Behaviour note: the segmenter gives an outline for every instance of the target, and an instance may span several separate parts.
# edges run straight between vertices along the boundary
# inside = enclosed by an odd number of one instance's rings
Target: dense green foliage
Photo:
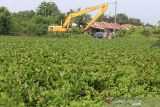
[[[135,30],[133,29],[131,30],[118,30],[117,33],[117,37],[120,37],[131,36],[131,34],[135,33]]]
[[[23,19],[17,19],[16,17],[12,18],[12,35],[29,35],[27,36],[35,35],[39,35],[46,34],[47,32],[47,30],[46,30],[48,27],[48,21],[46,19],[48,18],[43,18],[42,16],[38,16],[31,19],[29,19],[26,21],[24,21],[25,17],[22,16],[21,18]]]
[[[57,16],[55,15],[60,14],[60,12],[57,6],[54,2],[47,2],[43,1],[38,7],[37,12],[38,15],[41,15],[46,17],[49,16]]]
[[[153,31],[155,35],[156,34],[160,34],[160,26],[153,29],[155,30]]]
[[[149,28],[144,28],[141,33],[146,36],[151,36],[153,34],[153,30]]]
[[[78,27],[82,27],[91,19],[91,15],[87,14],[76,18],[72,21],[79,26],[72,28],[73,32],[72,33],[48,33],[47,30],[49,24],[60,25],[62,20],[63,22],[69,13],[74,12],[74,10],[70,10],[67,14],[61,13],[57,6],[54,2],[42,2],[38,7],[36,11],[22,11],[15,13],[10,13],[6,7],[0,7],[0,35],[18,35],[14,37],[9,37],[1,36],[0,39],[0,106],[11,106],[16,107],[31,106],[33,107],[38,106],[73,107],[98,107],[105,106],[107,98],[119,99],[123,98],[125,99],[144,98],[152,96],[152,97],[160,95],[160,41],[156,37],[160,37],[160,27],[155,27],[147,23],[144,27],[138,27],[128,31],[126,30],[119,30],[116,36],[124,38],[117,38],[111,41],[109,40],[105,40],[95,39],[82,34],[81,30]],[[121,24],[130,23],[137,26],[144,25],[139,19],[131,18],[124,14],[117,14],[117,22]],[[104,15],[97,21],[103,21],[114,22],[114,17]],[[35,37],[26,37],[23,35],[32,36],[46,36],[46,38],[42,37],[41,38]],[[140,34],[146,35],[144,37]],[[154,34],[157,36],[150,36]],[[23,37],[16,37],[21,36]]]
[[[49,25],[53,24],[57,24],[60,25],[61,23],[61,21],[65,20],[66,17],[65,14],[60,12],[57,6],[54,2],[43,2],[38,6],[37,11],[32,11],[34,10],[28,11],[20,11],[16,13],[11,13],[4,7],[0,7],[0,34],[7,35],[25,35],[32,36],[36,35],[41,36],[47,35],[47,30]]]
[[[74,23],[76,23],[79,28],[81,27],[82,28],[83,27],[84,28],[91,19],[91,15],[89,14],[83,14],[83,15],[76,17],[71,21]],[[75,10],[71,9],[67,12],[67,16],[71,14],[72,13],[76,12],[81,11],[81,8],[79,8]]]
[[[120,24],[124,24],[128,23],[128,16],[125,14],[120,14],[122,13],[118,14],[117,15],[117,22]]]
[[[147,37],[151,36],[155,36],[155,35],[159,36],[160,32],[160,27],[152,27],[154,28],[146,27],[137,27],[133,28],[129,30],[124,30],[122,29],[117,31],[117,36],[119,37],[123,37],[133,35],[137,34],[135,35],[139,34],[137,35],[141,34]]]
[[[118,13],[116,18],[117,22],[117,23],[122,24],[129,24],[127,23],[137,26],[142,26],[143,24],[140,19],[133,18],[129,18],[126,14],[122,13]],[[97,20],[100,21],[106,21],[112,23],[116,22],[115,21],[115,16],[111,16],[103,15]]]
[[[47,2],[43,1],[37,8],[36,11],[31,10],[21,11],[14,13],[10,13],[7,8],[3,7],[0,7],[0,34],[3,35],[17,35],[22,36],[20,35],[35,36],[44,36],[48,35],[47,29],[49,25],[61,25],[65,20],[68,15],[73,12],[80,11],[81,9],[74,10],[70,9],[71,10],[66,13],[62,13],[58,7],[54,2]],[[126,15],[127,14],[120,13],[118,14],[117,15],[117,23],[122,24],[128,24],[128,23],[132,24],[136,26],[140,26],[144,25],[141,21],[140,19],[131,18]],[[80,27],[81,29],[84,28],[91,19],[91,15],[89,14],[85,14],[75,18],[71,21],[75,24],[75,22],[77,26],[76,30],[75,28],[72,29],[78,31]],[[115,20],[115,17],[113,16],[108,16],[104,14],[96,21],[103,21],[112,22],[112,24]],[[159,27],[155,27],[153,31],[153,33],[158,34],[160,33]],[[153,28],[155,26],[148,24],[146,24],[145,27],[151,27]],[[145,34],[145,35],[149,35],[147,31]],[[78,34],[80,33],[79,31]]]
[[[11,26],[10,21],[10,14],[7,8],[3,7],[0,7],[0,34],[1,34],[5,35],[6,33],[6,35],[10,33]]]
[[[156,38],[147,38],[144,36],[132,36],[125,38],[118,38],[114,40],[103,40],[86,37],[68,38],[49,38],[27,37],[0,37],[0,102],[0,106],[52,106],[50,105],[58,107],[67,106],[76,107],[74,106],[85,107],[98,107],[103,106],[106,99],[111,97],[114,98],[139,98],[160,95],[160,48],[154,47],[152,46]]]
[[[138,26],[142,26],[143,24],[140,19],[130,18],[129,18],[128,22],[133,25]]]
[[[16,13],[11,13],[4,7],[0,7],[0,34],[7,35],[18,35],[37,36],[44,36],[48,34],[47,30],[49,25],[60,25],[62,21],[63,23],[65,20],[67,15],[72,12],[76,12],[73,10],[70,10],[67,14],[60,12],[57,5],[53,2],[46,2],[44,1],[38,6],[36,11],[31,10],[21,11],[20,11]],[[91,15],[87,14],[85,14],[74,19],[74,21],[77,25],[79,27],[84,28],[89,20],[91,19]],[[80,11],[80,8],[77,10],[76,11]],[[72,29],[75,30],[75,28]],[[79,29],[77,28],[76,28],[77,30]]]

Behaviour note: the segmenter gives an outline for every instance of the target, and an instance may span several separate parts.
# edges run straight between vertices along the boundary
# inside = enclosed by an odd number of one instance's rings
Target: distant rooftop
[[[117,30],[122,29],[129,30],[134,27],[132,26],[134,25],[128,24],[124,24],[122,25],[115,23],[101,22],[95,22],[92,26],[92,28],[95,28],[103,30],[106,29],[112,29]]]

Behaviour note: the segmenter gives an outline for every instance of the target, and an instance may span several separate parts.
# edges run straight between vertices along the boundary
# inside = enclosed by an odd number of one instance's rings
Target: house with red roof
[[[115,34],[114,35],[115,31],[117,31],[122,29],[127,30],[129,30],[133,28],[133,25],[129,24],[120,25],[120,24],[115,23],[101,22],[95,22],[92,26],[90,30],[91,30],[93,37],[95,33],[96,34],[98,31],[100,35],[100,32],[102,34],[101,38],[102,36],[106,38],[106,37],[109,38],[114,36]]]

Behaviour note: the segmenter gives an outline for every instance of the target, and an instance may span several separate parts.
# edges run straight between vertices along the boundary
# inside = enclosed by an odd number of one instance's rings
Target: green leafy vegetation
[[[82,107],[101,107],[106,105],[105,100],[108,98],[144,98],[152,96],[152,97],[160,95],[160,48],[154,47],[152,46],[156,39],[155,37],[146,38],[145,36],[138,36],[131,36],[122,38],[118,38],[114,40],[103,40],[80,36],[76,38],[49,38],[40,37],[42,38],[34,37],[8,37],[0,36],[0,41],[0,106],[31,106],[49,106],[64,107],[69,106],[73,107],[77,106]]]
[[[121,29],[123,30],[118,30],[117,33],[118,38],[119,37],[123,37],[133,35],[131,34],[135,33],[135,29],[127,30],[125,30]]]
[[[0,34],[2,35],[6,35],[31,36],[48,36],[48,34],[47,30],[49,25],[59,25],[63,24],[66,18],[69,14],[73,12],[79,11],[82,9],[80,8],[79,8],[75,10],[70,9],[68,12],[64,13],[61,12],[57,5],[53,2],[46,2],[44,1],[37,7],[35,11],[33,10],[29,10],[21,11],[13,13],[9,12],[7,8],[5,7],[0,7]],[[85,14],[78,17],[77,17],[73,20],[72,21],[75,27],[73,27],[73,31],[75,31],[79,34],[81,34],[80,30],[78,29],[84,28],[91,19],[92,16],[89,14]],[[118,14],[117,15],[117,23],[122,24],[131,24],[136,26],[140,26],[144,25],[141,21],[140,19],[130,18],[125,14],[124,13],[120,13]],[[112,22],[113,24],[115,17],[113,16],[106,16],[105,14],[101,16],[97,21],[103,21]],[[155,35],[156,34],[160,31],[159,30],[157,27],[154,31]],[[148,27],[153,27],[153,25],[147,24],[145,25]],[[72,33],[75,34],[75,33],[76,32]]]
[[[153,29],[148,28],[144,28],[141,33],[145,36],[148,36],[146,37],[151,36],[152,36],[153,32]]]
[[[153,29],[155,30],[153,31],[155,35],[156,34],[160,34],[160,26]]]
[[[3,7],[0,7],[0,34],[2,34],[6,35],[10,33],[10,24],[11,26],[10,22],[11,24],[10,19],[10,14],[7,8]]]
[[[129,24],[127,23],[137,26],[142,26],[143,25],[143,21],[142,23],[140,19],[132,18],[128,17],[126,14],[122,13],[118,13],[116,19],[117,19],[117,23],[120,24]],[[112,23],[116,22],[115,21],[115,16],[111,16],[103,15],[97,20],[100,21],[106,21]]]
[[[106,104],[116,99],[141,99],[143,107],[149,106],[160,105],[159,101],[160,89],[160,40],[158,39],[160,32],[160,26],[155,27],[149,24],[144,25],[139,19],[130,18],[126,15],[121,13],[117,15],[117,22],[120,24],[124,24],[129,23],[138,26],[131,30],[119,30],[117,33],[118,38],[112,40],[100,39],[96,39],[82,33],[80,29],[84,27],[91,18],[91,15],[87,14],[76,18],[72,22],[76,23],[77,27],[72,27],[72,33],[48,33],[47,29],[49,25],[60,25],[65,19],[68,14],[76,10],[71,10],[65,14],[60,11],[57,5],[53,2],[43,2],[38,6],[36,11],[31,10],[21,11],[14,13],[10,13],[6,7],[0,7],[0,35],[14,35],[12,36],[0,36],[0,106],[5,107],[11,106],[12,107],[26,107],[24,106],[33,107],[40,106],[44,107],[48,106],[59,107],[90,107],[117,106],[128,107],[129,105],[121,104],[123,105]],[[114,22],[114,16],[108,16],[104,15],[97,21],[103,21]],[[36,37],[38,36],[44,36],[42,37]]]

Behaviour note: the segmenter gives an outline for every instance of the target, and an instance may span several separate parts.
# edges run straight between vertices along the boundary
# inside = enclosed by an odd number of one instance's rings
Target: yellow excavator
[[[96,10],[100,9],[100,10],[95,16],[88,24],[83,30],[83,32],[87,31],[98,18],[108,9],[108,3],[105,3],[100,5],[89,7],[91,8],[87,8],[83,10],[69,14],[64,23],[62,26],[49,26],[48,29],[49,32],[71,32],[71,28],[69,27],[71,27],[71,23],[74,18],[79,16],[90,12]]]

